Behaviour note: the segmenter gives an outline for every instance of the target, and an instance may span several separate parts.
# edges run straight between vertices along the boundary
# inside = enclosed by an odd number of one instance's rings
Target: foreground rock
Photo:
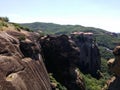
[[[108,82],[108,89],[106,90],[120,90],[120,46],[117,46],[113,51],[114,56],[115,54],[115,59],[111,59],[108,61],[108,65],[111,72],[112,71],[114,73],[114,77],[111,78]]]
[[[41,50],[39,45],[36,40],[37,35],[33,34],[35,33],[30,33],[23,31],[24,32],[12,31],[1,31],[0,34],[0,90],[51,90],[51,88],[48,75],[44,65],[43,62],[41,55]]]

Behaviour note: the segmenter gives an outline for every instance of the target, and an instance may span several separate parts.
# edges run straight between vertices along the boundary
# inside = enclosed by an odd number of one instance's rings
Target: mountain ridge
[[[69,28],[72,27],[80,27],[80,29],[84,28],[93,29],[97,29],[103,31],[109,32],[111,31],[107,31],[107,30],[95,27],[83,26],[84,25],[74,24],[76,25],[68,24],[58,24],[54,23],[40,22],[33,22],[31,23],[17,23],[19,24],[23,26],[23,27],[27,27],[33,30],[36,30],[42,28],[42,25],[54,26],[61,27],[63,28],[68,26]],[[31,26],[36,26],[36,28],[35,28]],[[110,33],[114,33],[116,32],[112,32]],[[74,31],[74,30],[73,29],[73,31]],[[78,31],[79,31],[79,30],[78,29]]]
[[[99,28],[89,27],[87,27],[79,25],[63,25],[51,23],[44,23],[40,22],[37,22],[33,23],[28,23],[20,24],[21,26],[26,27],[34,31],[40,32],[40,34],[42,30],[42,33],[47,34],[58,34],[56,35],[65,34],[69,35],[73,32],[92,32],[94,35],[94,37],[96,41],[97,42],[101,52],[101,56],[105,58],[106,59],[110,58],[108,57],[112,58],[113,56],[114,55],[110,52],[109,51],[114,49],[114,47],[120,45],[120,33],[116,33],[107,31]],[[108,55],[107,57],[106,54],[103,53],[107,53]]]

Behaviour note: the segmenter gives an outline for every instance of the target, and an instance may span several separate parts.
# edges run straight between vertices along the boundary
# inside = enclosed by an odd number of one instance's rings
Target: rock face
[[[108,90],[120,90],[120,46],[117,46],[113,51],[114,56],[115,54],[115,59],[111,59],[108,61],[108,65],[111,72],[112,71],[113,72],[115,76],[110,80],[108,82]]]
[[[68,90],[85,90],[85,87],[83,79],[82,79],[76,66],[78,62],[80,59],[79,54],[80,56],[80,51],[78,47],[76,46],[75,42],[71,40],[68,36],[64,35],[60,35],[62,36],[48,36],[41,38],[40,42],[43,52],[45,60],[46,67],[48,71],[48,72],[53,73],[53,75],[56,79],[58,81],[63,85],[67,87]]]
[[[97,77],[98,75],[97,71],[100,70],[100,55],[97,46],[93,40],[91,33],[87,34],[79,34],[79,37],[75,37],[74,34],[71,38],[66,35],[54,36],[49,36],[43,37],[40,39],[38,39],[39,37],[37,33],[22,31],[7,30],[5,31],[0,31],[0,83],[0,90],[51,90],[51,87],[49,78],[48,74],[46,70],[46,67],[49,73],[53,73],[53,77],[59,82],[63,85],[69,90],[85,90],[85,86],[83,78],[81,77],[79,69],[81,69],[81,71],[85,73],[89,73],[94,76]],[[45,68],[42,57],[46,60],[44,60],[46,66]]]
[[[92,75],[94,77],[99,78],[100,76],[99,72],[100,70],[101,64],[101,60],[99,50],[97,45],[93,37],[93,33],[88,32],[88,33],[79,32],[75,32],[71,34],[72,36],[72,38],[76,43],[80,50],[80,59],[78,65],[80,69],[83,73],[88,73]]]
[[[40,47],[35,38],[38,36],[34,34],[34,35],[31,36],[31,33],[26,32],[10,31],[1,31],[0,34],[0,90],[51,90],[50,81],[41,56],[41,51]]]

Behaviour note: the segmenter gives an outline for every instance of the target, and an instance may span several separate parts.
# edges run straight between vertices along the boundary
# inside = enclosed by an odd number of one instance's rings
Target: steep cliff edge
[[[11,23],[4,21],[4,17],[3,20],[0,20],[0,69],[0,90],[51,90],[51,85],[53,90],[57,90],[56,87],[54,89],[55,83],[50,83],[49,77],[50,79],[51,77],[52,76],[48,76],[48,74],[44,65],[42,57],[46,57],[44,58],[45,63],[47,67],[47,70],[54,74],[55,79],[57,80],[64,85],[67,86],[67,90],[85,90],[85,87],[84,82],[81,76],[80,75],[78,68],[76,66],[77,61],[79,57],[79,48],[76,47],[73,41],[68,38],[68,36],[64,35],[61,36],[56,38],[56,37],[49,36],[47,37],[48,39],[45,38],[40,40],[40,44],[39,41],[39,34],[38,34],[34,32],[23,31],[25,30],[23,29],[28,30],[14,23]],[[43,51],[49,51],[46,53],[41,51],[41,43]],[[47,43],[51,46],[50,47],[46,47]],[[57,41],[59,43],[56,43],[56,39]],[[51,56],[49,58],[49,55],[53,55]],[[50,61],[53,59],[53,62]],[[58,59],[58,61],[55,60]]]
[[[4,30],[0,31],[0,90],[51,90],[50,81],[48,75],[48,74],[44,65],[41,55],[41,49],[39,45],[36,40],[37,36],[37,34],[28,32],[26,31],[7,30],[3,31]]]
[[[101,63],[99,50],[96,43],[93,38],[92,33],[86,33],[80,32],[78,35],[78,31],[77,33],[71,34],[71,36],[64,35],[52,36],[49,35],[41,38],[40,42],[43,53],[45,60],[46,67],[49,73],[53,73],[53,75],[61,84],[65,85],[68,89],[69,90],[84,90],[85,88],[84,81],[78,72],[78,67],[83,73],[90,74],[96,78],[100,78],[100,69]],[[81,83],[82,82],[84,83]]]
[[[93,33],[89,32],[86,33],[82,32],[73,32],[71,35],[73,36],[71,37],[75,42],[78,47],[79,47],[80,51],[80,59],[78,63],[77,62],[78,66],[83,73],[91,74],[92,76],[98,78],[100,77],[100,73],[99,72],[101,68],[101,59],[99,50],[95,40],[93,36]]]
[[[53,73],[53,75],[56,79],[58,81],[63,85],[67,87],[68,90],[85,90],[85,88],[84,81],[80,75],[79,70],[78,70],[76,65],[78,62],[80,58],[79,59],[80,52],[79,48],[76,46],[75,42],[70,39],[67,35],[62,35],[58,36],[50,36],[42,37],[40,41],[40,42],[43,52],[45,60],[46,67],[49,73]]]
[[[120,46],[117,46],[113,51],[114,56],[115,54],[115,59],[110,59],[108,62],[108,64],[110,71],[114,73],[114,77],[110,78],[112,79],[108,81],[108,90],[120,90]]]

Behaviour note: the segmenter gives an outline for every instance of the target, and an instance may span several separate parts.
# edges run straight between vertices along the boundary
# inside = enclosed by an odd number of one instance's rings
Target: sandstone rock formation
[[[76,43],[80,50],[80,59],[78,65],[78,66],[83,73],[88,73],[97,78],[101,77],[100,76],[100,73],[99,73],[101,65],[101,60],[99,50],[94,38],[93,37],[93,33],[89,32],[85,33],[81,32],[74,32],[70,35],[72,35],[72,38],[75,42]]]
[[[45,60],[46,67],[49,73],[53,73],[53,75],[56,79],[58,81],[63,85],[67,87],[68,90],[85,90],[85,87],[84,82],[82,78],[79,73],[79,71],[76,66],[78,62],[80,59],[79,54],[80,56],[80,51],[78,47],[76,45],[74,41],[69,38],[69,37],[65,35],[57,36],[51,36],[47,35],[49,36],[43,37],[41,38],[40,42],[43,52],[43,53]]]
[[[112,79],[108,81],[108,90],[120,90],[120,46],[117,46],[113,51],[114,56],[115,54],[115,59],[111,59],[108,61],[108,65],[111,72],[112,71],[114,73],[114,77],[110,78]]]
[[[4,25],[0,27],[0,79],[0,90],[51,90],[51,87],[56,87],[56,83],[50,83],[49,77],[47,72],[46,67],[49,73],[53,73],[53,77],[59,82],[63,85],[69,90],[85,90],[85,86],[83,78],[81,77],[79,69],[81,69],[82,72],[86,73],[90,73],[92,76],[99,77],[98,71],[100,70],[100,56],[99,51],[92,37],[92,33],[74,32],[72,36],[63,35],[57,36],[49,36],[39,38],[39,34],[32,32],[24,31],[20,26],[13,23],[6,22],[0,21],[0,22],[4,23]],[[74,36],[78,34],[78,37]],[[46,68],[44,65],[45,62]],[[52,90],[56,90],[54,89],[52,88]]]
[[[25,31],[17,31],[11,30],[8,30],[4,31],[0,31],[0,90],[51,90],[50,82],[49,79],[48,74],[44,65],[41,55],[41,50],[39,45],[36,40],[37,36],[35,33],[29,33]]]

